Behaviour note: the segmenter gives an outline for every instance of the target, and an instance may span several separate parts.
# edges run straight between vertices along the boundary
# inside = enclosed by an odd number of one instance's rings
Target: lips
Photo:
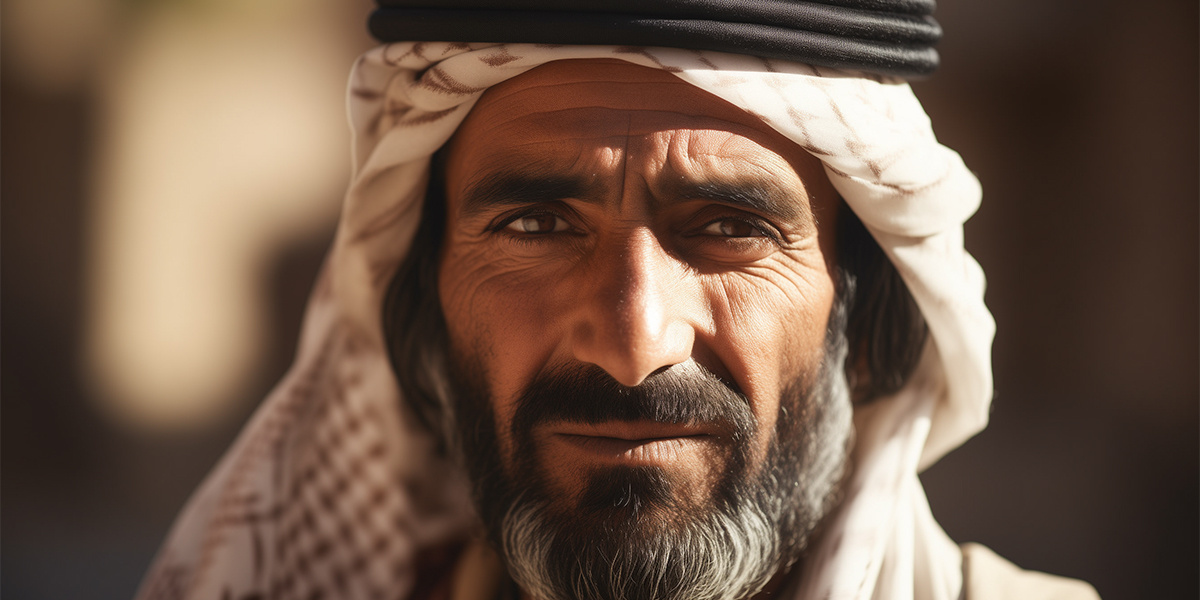
[[[631,441],[682,438],[706,435],[714,435],[718,433],[715,427],[708,425],[677,423],[668,423],[652,421],[608,421],[599,423],[556,423],[547,427],[550,433],[560,435],[601,438]]]
[[[549,451],[566,453],[559,458],[625,464],[648,464],[665,465],[691,459],[717,443],[720,432],[711,426],[643,421],[609,421],[596,424],[555,423],[544,428],[541,437],[548,445]]]

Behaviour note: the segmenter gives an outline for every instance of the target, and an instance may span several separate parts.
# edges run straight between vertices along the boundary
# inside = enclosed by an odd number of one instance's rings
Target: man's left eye
[[[759,227],[747,221],[736,219],[722,219],[710,223],[701,231],[706,234],[727,237],[745,238],[746,237],[766,237],[765,232]]]
[[[565,231],[569,228],[568,222],[554,214],[535,214],[518,217],[507,224],[505,228],[515,233],[532,234],[544,234]]]

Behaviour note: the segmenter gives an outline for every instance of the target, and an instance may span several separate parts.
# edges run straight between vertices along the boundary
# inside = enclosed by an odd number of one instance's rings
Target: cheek
[[[439,272],[439,293],[452,348],[456,356],[473,357],[482,368],[489,395],[493,399],[499,432],[507,432],[514,400],[555,351],[553,332],[555,327],[552,315],[556,314],[555,287],[548,284],[545,274],[525,267],[519,259],[497,258],[494,250],[484,245],[454,240],[450,250],[443,255]]]
[[[709,285],[717,302],[713,306],[716,329],[724,339],[715,341],[722,360],[753,404],[753,409],[764,432],[774,430],[782,393],[798,377],[811,382],[822,365],[828,319],[834,300],[834,284],[820,252],[801,260],[784,260],[767,268],[722,275]]]

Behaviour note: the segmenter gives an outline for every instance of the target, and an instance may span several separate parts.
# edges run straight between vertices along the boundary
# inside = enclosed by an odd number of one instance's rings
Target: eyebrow
[[[666,190],[674,199],[703,199],[752,210],[768,216],[791,221],[801,218],[811,221],[811,212],[807,200],[785,190],[774,181],[765,178],[753,177],[739,177],[735,180],[713,179],[700,181],[676,180],[666,186]]]
[[[581,176],[562,173],[534,165],[516,170],[502,170],[486,174],[467,188],[463,195],[462,215],[469,216],[491,209],[559,201],[566,198],[587,198],[596,196],[596,185],[588,182]]]
[[[584,176],[561,172],[543,165],[533,164],[518,168],[498,170],[484,175],[470,184],[464,193],[461,212],[462,216],[472,216],[485,211],[502,208],[560,201],[569,198],[595,202],[604,197],[600,185]],[[767,178],[741,175],[735,179],[706,179],[697,181],[681,178],[670,181],[662,189],[671,201],[702,199],[751,210],[773,218],[812,221],[812,213],[807,201],[784,189],[776,182]]]

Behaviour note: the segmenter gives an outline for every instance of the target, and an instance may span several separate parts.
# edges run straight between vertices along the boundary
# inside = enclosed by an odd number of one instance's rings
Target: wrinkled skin
[[[663,72],[612,61],[566,61],[548,64],[488,90],[452,140],[446,170],[447,226],[439,270],[439,292],[454,356],[467,357],[481,373],[494,416],[501,464],[510,470],[515,463],[512,424],[522,392],[541,373],[594,364],[622,385],[635,386],[660,370],[705,368],[745,397],[758,426],[749,438],[704,425],[613,421],[597,424],[546,422],[532,431],[539,474],[566,511],[579,504],[593,474],[608,467],[656,467],[675,481],[676,507],[701,505],[728,468],[737,447],[752,468],[764,462],[788,386],[813,384],[825,355],[826,327],[836,294],[832,271],[837,196],[816,159],[750,115]]]

